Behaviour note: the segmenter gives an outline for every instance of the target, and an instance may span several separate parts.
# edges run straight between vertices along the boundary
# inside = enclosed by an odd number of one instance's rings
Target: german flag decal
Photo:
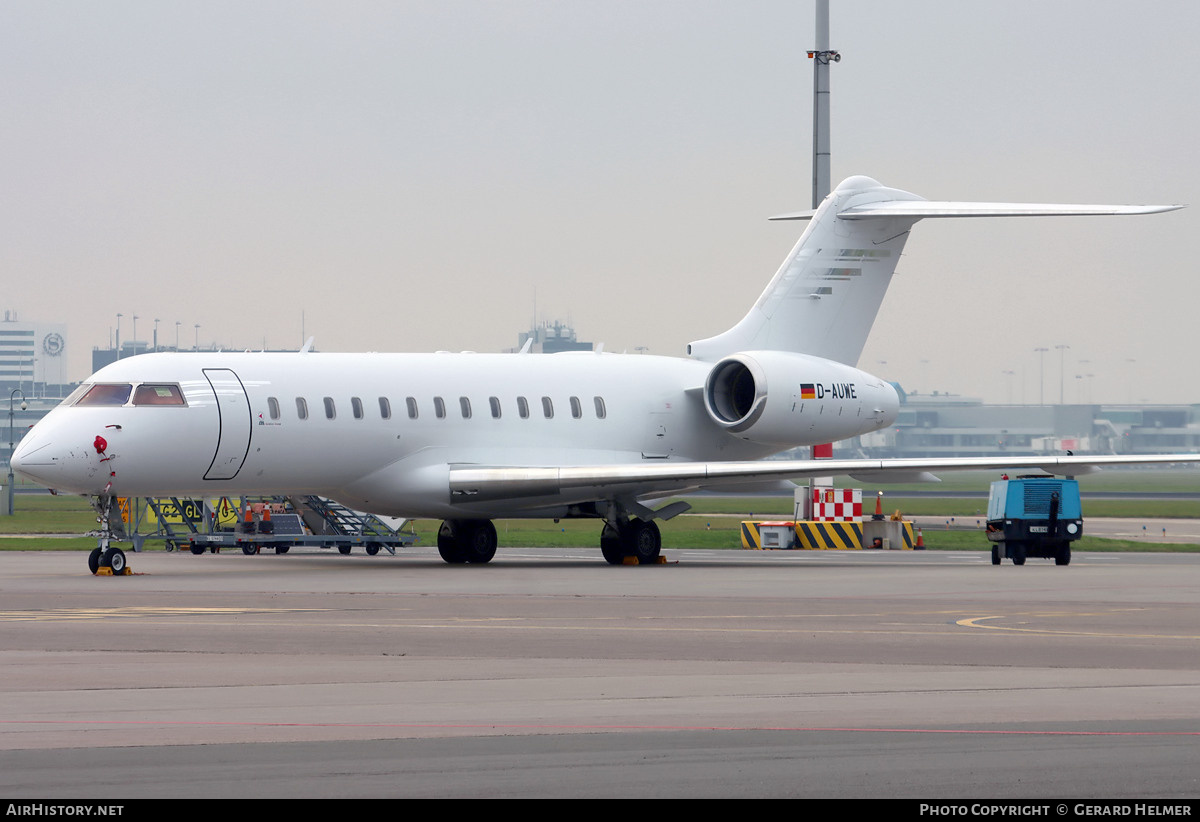
[[[800,384],[800,393],[801,399],[815,399],[816,397],[815,384]]]

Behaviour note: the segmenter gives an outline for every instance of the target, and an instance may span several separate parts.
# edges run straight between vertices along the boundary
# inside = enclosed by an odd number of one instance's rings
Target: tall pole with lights
[[[807,52],[807,56],[814,61],[813,88],[813,138],[812,207],[816,210],[831,191],[830,109],[829,67],[831,62],[839,62],[841,57],[838,52],[829,48],[829,0],[815,0],[815,48]],[[832,486],[834,478],[830,477],[812,477],[809,482],[806,500],[796,500],[797,520],[802,509],[806,518],[811,518],[811,507],[818,488],[827,488]],[[812,459],[830,459],[834,453],[832,443],[811,446]]]
[[[1034,349],[1035,353],[1039,353],[1039,405],[1044,405],[1044,356],[1049,349],[1045,347],[1039,347]]]
[[[14,425],[14,404],[15,398],[19,393],[22,398],[20,409],[24,411],[27,407],[26,399],[22,390],[18,388],[12,390],[10,394],[9,427],[9,453],[6,498],[6,515],[11,516],[14,512],[14,473],[12,467],[12,458],[15,448]]]
[[[1065,344],[1059,344],[1054,347],[1060,351],[1060,405],[1065,404],[1065,351],[1071,347]]]
[[[838,52],[829,48],[829,0],[816,0],[816,47],[806,53],[814,62],[813,111],[813,154],[812,207],[816,209],[831,191],[830,106],[829,62],[838,62],[841,58]]]

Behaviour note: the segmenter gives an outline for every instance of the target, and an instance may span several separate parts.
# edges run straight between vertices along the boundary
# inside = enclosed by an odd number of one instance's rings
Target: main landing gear
[[[606,523],[600,538],[602,554],[607,562],[614,565],[626,564],[629,557],[635,559],[637,564],[657,564],[661,551],[661,534],[654,521],[630,518]],[[442,522],[437,537],[438,551],[444,561],[451,564],[484,564],[490,562],[496,553],[498,543],[496,529],[490,520],[447,520]]]
[[[445,562],[453,564],[469,563],[476,564],[484,564],[491,561],[496,552],[498,542],[495,528],[490,520],[445,520],[441,525],[437,538],[439,553]]]
[[[648,521],[634,518],[614,523],[609,522],[605,524],[600,540],[602,553],[607,563],[615,565],[625,564],[627,558],[635,558],[638,564],[657,564],[661,551],[661,536],[658,527],[652,520]]]

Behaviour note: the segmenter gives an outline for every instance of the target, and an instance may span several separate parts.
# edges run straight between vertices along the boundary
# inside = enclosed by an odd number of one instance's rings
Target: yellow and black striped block
[[[860,522],[797,521],[796,526],[799,548],[810,550],[860,550],[862,546],[862,526]]]
[[[794,523],[790,521],[741,521],[741,540],[743,549],[761,550],[790,549],[795,547],[795,540]]]

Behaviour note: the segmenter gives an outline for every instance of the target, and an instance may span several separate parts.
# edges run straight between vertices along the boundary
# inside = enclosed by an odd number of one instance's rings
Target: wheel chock
[[[635,566],[640,564],[638,559],[634,556],[627,555],[622,559],[622,565]]]
[[[125,569],[118,573],[114,573],[111,567],[103,566],[98,568],[95,574],[97,576],[119,576],[132,575],[132,572],[127,564]]]

